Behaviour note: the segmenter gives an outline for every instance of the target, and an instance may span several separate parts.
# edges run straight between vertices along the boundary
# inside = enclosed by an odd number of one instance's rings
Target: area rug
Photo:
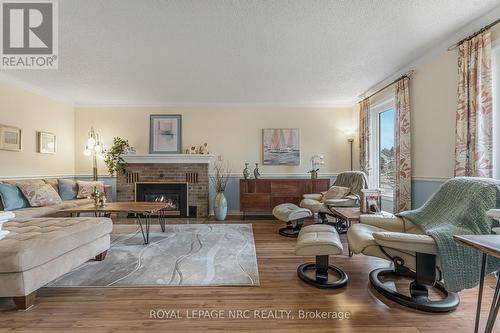
[[[251,224],[179,224],[171,225],[167,224],[165,232],[150,232],[150,244],[144,246],[142,235],[139,229],[134,233],[120,235],[112,240],[111,247],[104,261],[89,261],[47,285],[47,287],[135,287],[158,286],[225,286],[230,285],[259,286],[259,278],[253,233]]]

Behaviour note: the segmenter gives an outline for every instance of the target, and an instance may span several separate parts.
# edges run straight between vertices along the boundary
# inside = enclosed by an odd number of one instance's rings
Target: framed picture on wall
[[[54,134],[46,132],[37,132],[37,151],[38,153],[47,154],[55,154],[56,152],[56,137]]]
[[[300,165],[300,145],[299,128],[267,128],[263,130],[262,150],[263,152],[263,165]]]
[[[150,115],[150,139],[149,150],[150,154],[163,154],[174,153],[181,154],[182,124],[182,115]]]
[[[0,125],[0,149],[2,150],[17,151],[21,151],[22,145],[22,130],[16,127],[4,125]]]

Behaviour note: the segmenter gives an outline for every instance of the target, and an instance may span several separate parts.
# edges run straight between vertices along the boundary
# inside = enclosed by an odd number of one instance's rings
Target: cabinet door
[[[302,180],[276,180],[271,183],[271,192],[273,196],[287,196],[300,197],[304,193],[306,183]]]
[[[245,193],[241,194],[240,201],[240,211],[266,212],[271,210],[270,199],[270,194],[262,193]]]
[[[271,199],[271,207],[274,207],[280,204],[287,203],[292,203],[298,206],[299,206],[300,202],[302,198],[298,196],[273,196]]]

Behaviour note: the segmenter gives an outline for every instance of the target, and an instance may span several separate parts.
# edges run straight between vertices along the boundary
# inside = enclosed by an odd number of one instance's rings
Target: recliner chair
[[[370,282],[378,292],[390,299],[407,307],[430,312],[446,312],[454,310],[459,304],[458,294],[447,291],[441,281],[440,260],[437,247],[433,238],[424,234],[419,227],[408,220],[391,214],[383,215],[362,215],[359,224],[352,225],[347,233],[350,250],[357,254],[361,253],[370,256],[378,257],[393,262],[393,268],[381,268],[373,270],[369,276]],[[384,284],[381,279],[392,275],[406,277],[414,280],[410,285],[410,296],[404,295]],[[428,287],[434,287],[444,294],[444,298],[440,300],[429,300],[428,293]]]
[[[360,171],[347,171],[339,174],[332,186],[337,186],[349,188],[350,190],[349,194],[342,198],[330,199],[325,199],[324,197],[326,192],[315,194],[304,194],[303,199],[300,203],[300,207],[308,209],[315,213],[317,213],[322,223],[328,223],[327,215],[333,216],[328,206],[337,207],[359,207],[360,205],[361,190],[368,188],[368,181],[365,173]],[[337,226],[339,233],[345,232],[345,229],[340,228]]]

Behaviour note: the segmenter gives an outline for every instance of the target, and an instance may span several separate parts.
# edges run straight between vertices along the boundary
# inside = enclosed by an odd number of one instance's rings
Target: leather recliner
[[[444,312],[453,311],[459,304],[459,295],[447,291],[441,281],[440,260],[436,243],[432,237],[424,234],[419,227],[408,220],[391,214],[383,215],[361,215],[359,224],[355,224],[350,227],[347,234],[350,249],[356,254],[363,254],[388,260],[393,263],[393,267],[376,269],[370,273],[369,278],[371,283],[378,292],[390,299],[407,307],[430,312]],[[410,296],[403,294],[383,283],[383,277],[400,276],[414,280],[410,285]],[[429,300],[428,291],[429,287],[434,287],[442,293],[444,298],[437,300]]]
[[[340,173],[332,186],[346,187],[350,189],[349,193],[345,196],[341,198],[326,199],[325,194],[326,192],[314,194],[304,194],[303,199],[300,203],[300,207],[308,209],[319,216],[322,223],[328,223],[327,215],[332,215],[332,213],[328,207],[359,207],[360,203],[361,191],[367,188],[368,184],[367,178],[365,173],[360,171],[349,171]],[[347,228],[341,228],[337,225],[339,233],[344,233]]]

